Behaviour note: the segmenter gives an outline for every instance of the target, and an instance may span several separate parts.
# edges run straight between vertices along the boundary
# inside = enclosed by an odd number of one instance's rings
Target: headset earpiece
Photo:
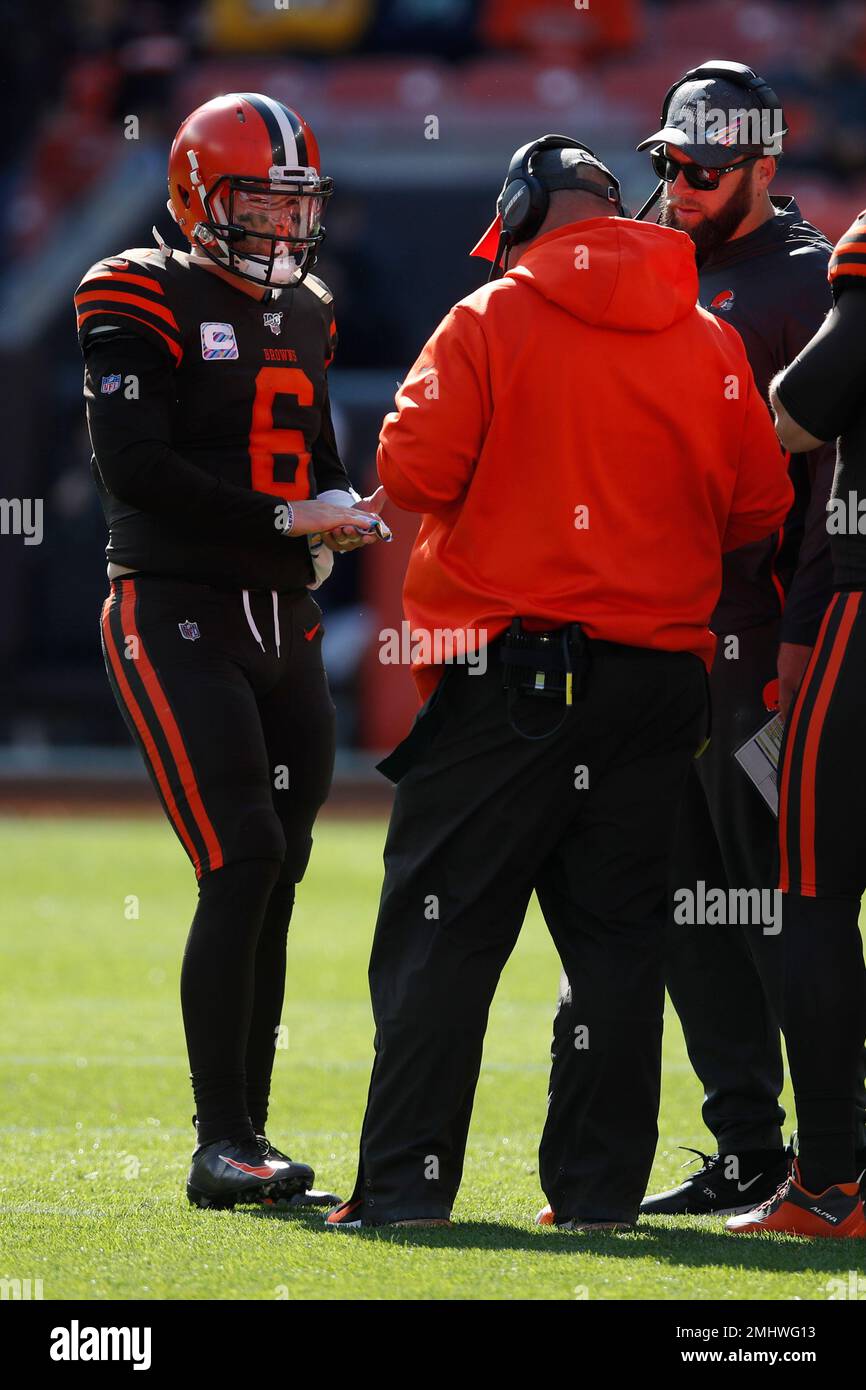
[[[503,233],[508,235],[510,246],[532,239],[541,227],[549,209],[551,187],[532,173],[532,161],[538,155],[548,150],[577,149],[596,158],[590,147],[569,137],[553,134],[549,134],[520,148],[513,157],[497,205],[497,210],[502,221]],[[623,212],[620,187],[617,180],[606,170],[616,191],[619,211]]]

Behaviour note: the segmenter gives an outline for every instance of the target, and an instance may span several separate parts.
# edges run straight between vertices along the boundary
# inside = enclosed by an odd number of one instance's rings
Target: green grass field
[[[47,1299],[826,1299],[829,1281],[865,1269],[863,1244],[726,1237],[720,1220],[645,1221],[633,1235],[577,1236],[533,1227],[541,1198],[535,1149],[545,1110],[550,1025],[559,977],[558,961],[534,904],[495,1001],[454,1230],[350,1235],[326,1231],[320,1217],[198,1212],[187,1207],[183,1187],[193,1134],[177,985],[181,952],[196,893],[188,863],[161,819],[3,820],[2,987],[0,1062],[4,1098],[0,1179],[0,1277],[40,1280]],[[382,821],[325,821],[321,825],[292,928],[284,1021],[290,1045],[278,1052],[270,1130],[276,1141],[315,1166],[319,1181],[346,1193],[351,1186],[373,1042],[365,970],[381,877]],[[653,1182],[668,1184],[679,1173],[678,1143],[713,1146],[700,1121],[701,1090],[687,1063],[678,1021],[669,1013],[661,1133]]]

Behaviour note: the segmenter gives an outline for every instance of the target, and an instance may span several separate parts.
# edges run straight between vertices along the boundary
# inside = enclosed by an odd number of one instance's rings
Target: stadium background
[[[445,310],[484,278],[485,267],[466,253],[487,223],[510,155],[518,144],[553,129],[590,143],[621,177],[630,206],[637,207],[653,186],[647,160],[633,146],[655,126],[664,90],[688,67],[714,56],[745,61],[769,80],[783,99],[791,130],[774,192],[795,194],[805,214],[834,240],[866,202],[866,7],[858,3],[740,0],[713,6],[638,0],[444,0],[232,0],[79,0],[66,7],[5,6],[7,47],[4,82],[11,119],[4,123],[0,205],[3,245],[0,326],[4,498],[43,498],[44,539],[28,547],[21,536],[0,535],[0,788],[7,795],[151,796],[101,670],[96,623],[105,588],[103,520],[92,485],[71,296],[80,274],[97,257],[151,242],[151,224],[180,246],[164,205],[167,146],[180,120],[196,105],[223,90],[263,90],[298,108],[312,124],[336,187],[318,271],[334,290],[341,343],[331,379],[343,456],[358,487],[372,487],[377,432],[398,382]],[[402,736],[416,703],[407,671],[379,664],[377,633],[400,621],[400,582],[415,522],[391,508],[398,543],[340,559],[320,596],[327,618],[326,656],[339,712],[339,785],[375,787],[374,756]],[[544,460],[524,460],[532,487]]]

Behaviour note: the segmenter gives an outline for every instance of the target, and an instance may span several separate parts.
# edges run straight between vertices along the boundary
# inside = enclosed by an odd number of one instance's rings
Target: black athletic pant
[[[564,704],[527,694],[515,699],[510,715],[495,643],[486,674],[451,667],[407,740],[415,759],[399,783],[385,850],[385,877],[370,966],[376,1053],[363,1129],[356,1191],[366,1223],[449,1214],[458,1189],[488,1013],[499,976],[515,944],[533,888],[573,986],[556,1019],[549,1109],[540,1151],[541,1183],[560,1220],[582,1217],[634,1220],[646,1186],[657,1138],[663,998],[662,952],[667,862],[682,782],[706,726],[705,669],[696,657],[591,643],[592,665],[585,691],[556,732],[540,739],[562,719]]]
[[[683,1028],[689,1058],[704,1088],[703,1119],[722,1153],[781,1147],[785,1113],[779,1102],[784,1079],[778,1011],[783,967],[783,949],[779,934],[765,934],[762,925],[676,923],[670,913],[666,936],[666,986]],[[775,818],[732,754],[770,717],[763,699],[764,687],[775,678],[779,623],[774,622],[736,634],[737,647],[731,650],[720,636],[711,676],[712,734],[710,745],[690,769],[680,810],[670,873],[671,894],[703,884],[709,889],[776,889],[778,878],[777,828]]]
[[[199,883],[199,901],[187,943],[181,978],[181,999],[201,1141],[264,1129],[284,986],[286,941],[296,884],[303,877],[311,847],[311,828],[330,787],[334,753],[334,714],[321,657],[321,610],[309,593],[223,592],[206,585],[148,575],[114,580],[102,614],[102,639],[107,671],[118,705],[138,746],[168,818],[193,863]]]
[[[782,1147],[785,1113],[779,1102],[784,1078],[780,1034],[785,951],[782,934],[758,924],[676,923],[670,914],[666,938],[666,985],[683,1028],[689,1058],[704,1088],[703,1118],[722,1154]],[[712,738],[709,747],[693,765],[686,782],[672,858],[670,880],[672,893],[703,881],[707,888],[774,890],[778,884],[778,826],[772,813],[732,755],[769,717],[763,698],[764,687],[775,678],[779,625],[774,622],[738,633],[735,657],[721,635],[711,676]],[[856,1085],[860,1116],[860,1145],[865,1144],[863,1111],[866,1102],[861,1073]]]
[[[861,591],[836,593],[827,611],[813,654],[791,712],[782,750],[779,827],[785,963],[783,1023],[797,1111],[801,1173],[806,1187],[814,1192],[855,1178],[855,1150],[863,1143],[854,1095],[862,1076],[861,1065],[866,1025],[866,970],[858,922],[862,895],[866,885],[866,599]]]

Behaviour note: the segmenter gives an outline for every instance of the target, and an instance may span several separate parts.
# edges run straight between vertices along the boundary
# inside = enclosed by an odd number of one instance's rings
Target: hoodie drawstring
[[[263,652],[266,651],[263,640],[252,615],[249,590],[244,589],[242,593],[243,608],[250,631]],[[280,655],[280,630],[278,606],[278,595],[276,590],[271,591],[273,611],[273,620],[274,636],[277,659]]]
[[[280,630],[278,606],[278,596],[276,590],[271,591],[273,611],[274,639],[275,639],[276,653],[278,659],[280,655]]]

